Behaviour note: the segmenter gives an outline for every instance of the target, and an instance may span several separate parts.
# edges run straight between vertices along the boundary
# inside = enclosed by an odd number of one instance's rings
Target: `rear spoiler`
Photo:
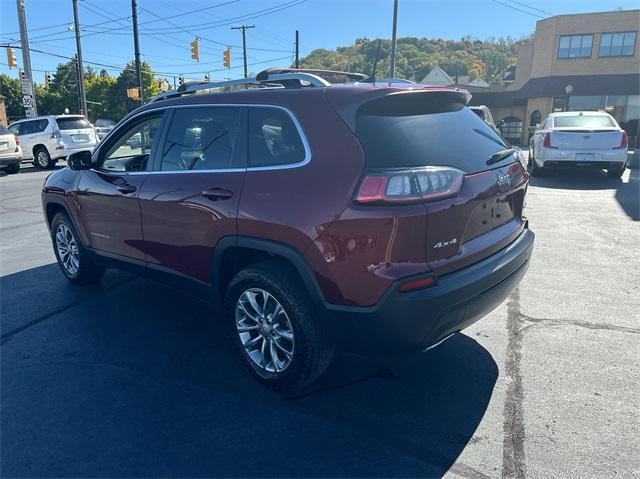
[[[362,95],[360,100],[340,108],[335,108],[331,100],[331,92],[326,93],[327,99],[347,124],[351,130],[355,131],[357,114],[364,112],[381,115],[408,115],[439,111],[454,111],[467,105],[473,96],[468,91],[460,89],[430,87],[422,89],[405,89],[398,91],[391,91],[387,89],[378,90]]]

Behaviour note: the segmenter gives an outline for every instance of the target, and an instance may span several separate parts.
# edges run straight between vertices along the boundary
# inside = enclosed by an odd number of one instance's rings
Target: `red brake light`
[[[624,149],[628,148],[628,136],[626,131],[623,131],[622,134],[620,145],[614,149]]]
[[[425,167],[420,169],[379,171],[366,174],[362,180],[355,196],[355,201],[359,203],[400,203],[436,200],[458,195],[465,175],[462,171],[449,167]]]
[[[14,139],[17,147],[18,145],[19,147],[20,143],[19,138],[18,137],[14,135]]]
[[[546,148],[558,148],[556,147],[551,145],[551,139],[550,132],[546,132],[544,136],[544,141],[543,146]]]

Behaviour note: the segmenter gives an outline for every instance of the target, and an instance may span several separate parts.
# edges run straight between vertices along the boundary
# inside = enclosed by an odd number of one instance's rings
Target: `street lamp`
[[[569,100],[571,95],[573,91],[573,86],[570,84],[569,84],[565,87],[566,99],[565,111],[569,111]]]

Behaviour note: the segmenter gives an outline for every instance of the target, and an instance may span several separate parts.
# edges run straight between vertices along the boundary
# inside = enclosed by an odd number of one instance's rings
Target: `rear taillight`
[[[547,132],[546,134],[545,132],[543,146],[546,148],[558,148],[556,147],[551,145],[551,136],[550,132]]]
[[[624,149],[628,148],[628,136],[626,131],[623,131],[622,134],[620,145],[613,149]]]
[[[428,276],[409,280],[401,284],[399,288],[399,292],[407,292],[425,288],[433,286],[438,282],[433,276]]]
[[[459,193],[464,177],[464,173],[457,169],[449,167],[440,167],[431,166],[423,168],[406,170],[394,170],[370,172],[363,177],[354,199],[357,203],[403,203],[438,200],[454,196]]]
[[[52,139],[59,139],[62,137],[61,134],[60,130],[56,129],[52,131],[51,138]]]
[[[20,144],[19,138],[18,137],[14,135],[14,138],[16,146],[19,146]]]

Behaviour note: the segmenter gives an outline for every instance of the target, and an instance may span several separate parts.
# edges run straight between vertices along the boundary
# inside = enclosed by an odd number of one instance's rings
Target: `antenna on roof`
[[[377,65],[379,58],[380,49],[381,43],[381,39],[379,39],[378,44],[377,51],[373,66],[371,77],[369,80],[371,83],[375,83],[376,75],[376,71]]]

